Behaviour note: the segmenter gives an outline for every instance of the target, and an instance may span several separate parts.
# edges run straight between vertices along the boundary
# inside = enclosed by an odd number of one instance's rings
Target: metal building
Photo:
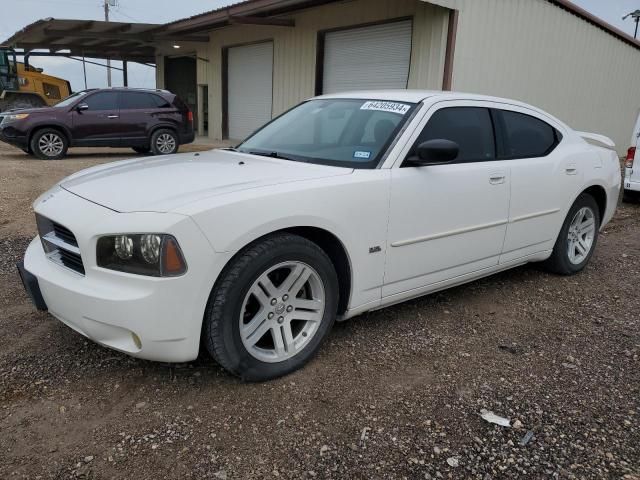
[[[209,41],[188,50],[177,44],[174,50],[158,50],[158,86],[166,86],[166,69],[173,56],[191,56],[196,71],[199,130],[214,139],[240,139],[266,121],[304,99],[317,94],[360,88],[414,88],[447,89],[509,97],[540,106],[578,129],[599,132],[612,137],[623,152],[640,105],[640,43],[566,0],[250,0],[165,25],[166,35],[209,35]]]

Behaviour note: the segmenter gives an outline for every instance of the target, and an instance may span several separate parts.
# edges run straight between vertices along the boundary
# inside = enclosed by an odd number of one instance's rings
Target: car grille
[[[50,260],[75,272],[84,275],[85,271],[79,247],[75,236],[68,228],[40,215],[36,214],[36,219],[39,233],[45,253]]]

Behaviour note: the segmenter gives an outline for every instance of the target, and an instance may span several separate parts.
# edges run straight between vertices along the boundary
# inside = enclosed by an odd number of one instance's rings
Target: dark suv
[[[7,111],[0,114],[0,140],[16,146],[41,159],[59,159],[64,157],[70,146],[94,147],[132,147],[137,153],[169,154],[176,153],[180,144],[191,143],[194,139],[193,114],[181,99],[168,91],[160,90],[115,88],[79,91],[52,107]]]

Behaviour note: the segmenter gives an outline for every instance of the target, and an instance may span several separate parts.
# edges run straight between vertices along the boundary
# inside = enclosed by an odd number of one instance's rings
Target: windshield
[[[409,117],[415,106],[411,103],[358,99],[318,99],[303,103],[268,124],[237,147],[238,151],[290,160],[353,168],[375,168],[386,150]]]
[[[85,91],[80,91],[82,92],[77,92],[73,94],[61,101],[54,105],[54,107],[65,107],[69,106],[75,102],[79,98],[87,94],[89,92]]]

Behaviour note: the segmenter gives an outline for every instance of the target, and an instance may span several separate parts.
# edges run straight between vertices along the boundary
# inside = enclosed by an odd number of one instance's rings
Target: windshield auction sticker
[[[411,106],[406,104],[394,102],[380,101],[367,101],[361,106],[360,110],[369,110],[382,111],[400,114],[400,115],[404,115],[410,110]]]

